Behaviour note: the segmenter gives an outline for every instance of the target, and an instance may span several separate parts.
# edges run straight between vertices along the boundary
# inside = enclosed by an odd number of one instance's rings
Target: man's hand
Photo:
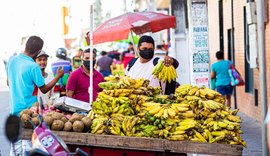
[[[58,67],[56,74],[56,77],[60,78],[63,77],[64,73],[64,67],[62,66],[63,67]]]
[[[174,60],[170,57],[169,56],[165,56],[164,59],[164,64],[165,66],[169,66],[173,64]]]

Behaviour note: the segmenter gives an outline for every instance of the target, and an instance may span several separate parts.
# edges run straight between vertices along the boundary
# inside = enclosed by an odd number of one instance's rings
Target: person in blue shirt
[[[42,75],[42,72],[38,64],[36,64],[34,60],[41,51],[44,43],[40,37],[36,36],[30,36],[26,43],[24,52],[18,55],[13,57],[8,61],[7,68],[7,83],[9,87],[10,95],[10,112],[11,114],[19,116],[20,112],[25,109],[30,108],[34,103],[38,101],[37,96],[33,94],[35,87],[39,88],[41,92],[45,94],[52,89],[59,79],[63,76],[64,72],[63,67],[57,69],[57,73],[54,79],[49,83],[45,85],[44,79]]]
[[[229,68],[231,65],[232,64],[231,61],[225,60],[224,59],[224,52],[220,51],[219,50],[216,54],[217,62],[213,63],[211,69],[211,79],[215,79],[215,83],[216,89],[219,93],[221,93],[224,98],[225,98],[225,102],[228,107],[231,107],[231,96],[233,91],[233,87],[230,85],[231,79],[228,72]]]
[[[60,67],[64,67],[64,74],[62,78],[57,82],[56,86],[59,88],[60,92],[60,96],[66,96],[66,85],[69,77],[72,70],[72,64],[67,59],[67,50],[64,48],[58,48],[56,51],[56,57],[59,58],[55,61],[51,63],[51,66],[53,74],[54,75],[56,76],[57,69]]]

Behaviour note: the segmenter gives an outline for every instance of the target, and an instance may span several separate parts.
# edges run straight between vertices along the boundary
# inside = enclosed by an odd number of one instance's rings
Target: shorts
[[[219,92],[221,94],[223,95],[221,96],[228,95],[232,95],[233,90],[233,86],[229,85],[225,85],[227,86],[217,86],[216,88],[218,93]]]

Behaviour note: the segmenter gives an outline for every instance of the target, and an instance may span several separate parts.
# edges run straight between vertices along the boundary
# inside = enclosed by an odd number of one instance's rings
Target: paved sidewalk
[[[239,111],[238,115],[241,116],[242,121],[241,126],[242,131],[243,129],[244,134],[242,135],[244,140],[247,142],[247,148],[244,148],[243,152],[243,156],[261,156],[262,154],[262,141],[261,128],[261,124],[257,121],[255,119],[251,118],[244,114],[240,112]]]

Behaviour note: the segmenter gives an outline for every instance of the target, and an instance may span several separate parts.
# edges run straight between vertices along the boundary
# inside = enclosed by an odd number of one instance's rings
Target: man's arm
[[[52,81],[47,84],[45,84],[42,86],[38,88],[42,91],[41,92],[45,94],[53,88],[58,81],[64,74],[64,67],[61,67],[61,70],[60,67],[58,67],[57,72],[55,77]]]
[[[174,58],[172,58],[173,60],[172,66],[173,65],[175,69],[179,66],[179,62]]]
[[[67,90],[66,94],[68,98],[69,97],[72,98],[74,94],[74,91],[72,90]]]
[[[216,73],[212,71],[211,74],[211,79],[217,78],[216,77]]]

